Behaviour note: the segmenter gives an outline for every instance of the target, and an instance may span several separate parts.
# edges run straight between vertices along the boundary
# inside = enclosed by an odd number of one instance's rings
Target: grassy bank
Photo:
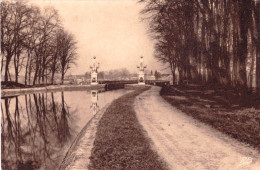
[[[189,115],[205,123],[210,125],[220,131],[240,141],[250,145],[260,150],[260,108],[259,110],[260,103],[259,96],[253,96],[241,97],[233,91],[229,91],[218,89],[203,88],[193,85],[195,86],[183,87],[173,87],[171,86],[165,87],[161,90],[161,94],[165,100],[171,104],[184,112]]]
[[[111,105],[106,111],[100,121],[97,130],[96,137],[92,151],[92,154],[90,158],[90,169],[166,169],[166,165],[160,160],[156,152],[151,149],[150,142],[145,136],[141,126],[138,121],[133,106],[134,100],[136,96],[149,88],[147,87],[142,89],[136,90],[130,93],[125,95],[114,101]]]

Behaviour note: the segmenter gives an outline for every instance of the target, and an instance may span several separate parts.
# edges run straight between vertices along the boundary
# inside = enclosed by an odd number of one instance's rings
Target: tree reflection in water
[[[84,91],[75,91],[39,93],[30,94],[13,97],[2,98],[1,103],[1,112],[2,144],[1,142],[2,150],[1,154],[2,156],[2,169],[48,169],[53,170],[58,169],[59,166],[72,143],[78,134],[98,110],[114,100],[128,91],[124,90],[117,90],[115,91],[108,91],[104,93],[99,93],[99,91],[94,91],[91,93]],[[98,94],[100,98],[98,101]]]
[[[55,93],[46,93],[30,94],[18,97],[8,98],[1,99],[1,125],[2,131],[1,135],[2,139],[1,145],[2,167],[4,169],[36,169],[40,168],[47,169],[55,169],[58,167],[59,159],[62,159],[59,152],[64,145],[70,140],[72,131],[70,128],[70,109],[65,101],[63,92],[60,93],[60,98]]]

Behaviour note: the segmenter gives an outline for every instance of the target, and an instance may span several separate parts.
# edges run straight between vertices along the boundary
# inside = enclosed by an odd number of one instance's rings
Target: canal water
[[[103,107],[119,97],[130,91],[121,89],[119,90],[107,91],[103,92],[95,90],[91,91],[64,91],[40,93],[36,93],[4,98],[1,99],[1,151],[2,169],[46,169],[53,170],[58,168],[67,151],[77,135],[93,116]]]

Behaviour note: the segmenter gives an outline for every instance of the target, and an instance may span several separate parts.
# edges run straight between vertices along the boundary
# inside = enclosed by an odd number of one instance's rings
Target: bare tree
[[[59,18],[57,11],[53,8],[48,8],[44,9],[43,17],[40,18],[40,25],[39,29],[41,33],[41,35],[39,38],[39,44],[35,49],[35,70],[33,84],[35,84],[38,77],[38,83],[42,82],[43,84],[46,76],[48,75],[47,71],[48,64],[49,64],[52,53],[51,48],[51,42],[54,36],[54,34],[59,27],[60,23]]]
[[[249,0],[251,1],[236,1],[228,0],[224,1],[214,0],[202,0],[204,1],[194,0],[189,1],[181,0],[139,0],[147,5],[142,12],[150,22],[150,29],[152,37],[157,41],[155,48],[155,57],[160,61],[164,63],[168,63],[172,73],[173,77],[178,76],[181,84],[183,80],[193,81],[204,85],[204,83],[229,87],[235,87],[243,94],[255,88],[256,84],[259,80],[259,36],[260,32],[259,27],[259,13],[260,9],[259,1]]]
[[[34,58],[33,57],[34,53],[34,49],[39,45],[38,38],[40,37],[40,33],[41,33],[38,28],[39,28],[40,23],[39,21],[41,16],[40,15],[40,11],[38,7],[32,6],[31,7],[31,11],[30,18],[28,22],[28,25],[26,29],[26,34],[28,35],[25,40],[24,45],[26,49],[27,57],[25,69],[25,79],[24,81],[26,86],[28,81],[29,85],[31,82],[31,76],[33,65]]]
[[[5,60],[5,79],[3,80],[8,81],[9,78],[8,77],[9,65],[13,56],[15,52],[16,42],[16,38],[14,30],[15,30],[15,8],[14,4],[10,3],[5,1],[1,3],[1,41],[2,61],[2,65],[4,60]]]
[[[58,11],[51,7],[46,8],[42,11],[35,6],[31,5],[30,6],[25,2],[12,1],[12,2],[5,1],[1,3],[1,51],[2,55],[1,64],[1,70],[2,72],[4,67],[4,80],[6,81],[11,80],[10,72],[14,71],[15,81],[18,82],[18,78],[21,70],[23,70],[24,74],[24,84],[48,83],[49,79],[53,84],[55,73],[61,72],[63,80],[66,72],[75,62],[76,56],[76,42],[71,34],[63,30],[58,13]]]
[[[75,62],[77,58],[77,54],[76,49],[77,49],[76,45],[77,43],[74,38],[73,35],[63,30],[60,30],[59,35],[59,54],[58,52],[60,66],[61,70],[61,77],[62,83],[63,85],[64,77],[68,69],[71,68],[72,65],[76,63]]]

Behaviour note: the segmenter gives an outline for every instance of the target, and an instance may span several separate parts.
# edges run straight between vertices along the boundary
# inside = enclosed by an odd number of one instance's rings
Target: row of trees
[[[73,35],[63,29],[58,13],[54,8],[48,7],[41,11],[38,7],[24,3],[26,2],[3,1],[1,4],[1,50],[2,57],[1,66],[1,73],[4,73],[4,81],[12,81],[11,74],[14,74],[15,78],[14,82],[18,82],[18,79],[21,74],[24,76],[24,81],[25,85],[30,84],[54,83],[55,76],[59,73],[63,83],[64,76],[66,72],[75,62],[77,56],[76,49],[76,42]]]
[[[123,69],[117,69],[106,71],[102,71],[98,72],[98,79],[104,79],[115,80],[128,79],[132,76],[133,76],[130,72],[130,71],[125,68],[121,68]],[[86,72],[85,75],[87,79],[90,79],[91,75],[91,73],[90,72]],[[137,78],[137,73],[136,76]]]
[[[156,41],[155,50],[155,56],[159,61],[169,64],[175,82],[177,77],[180,84],[185,80],[203,83],[210,83],[227,87],[235,87],[242,92],[253,91],[260,86],[260,2],[255,0],[202,0],[139,0],[147,5],[142,12],[149,21],[151,34]]]

